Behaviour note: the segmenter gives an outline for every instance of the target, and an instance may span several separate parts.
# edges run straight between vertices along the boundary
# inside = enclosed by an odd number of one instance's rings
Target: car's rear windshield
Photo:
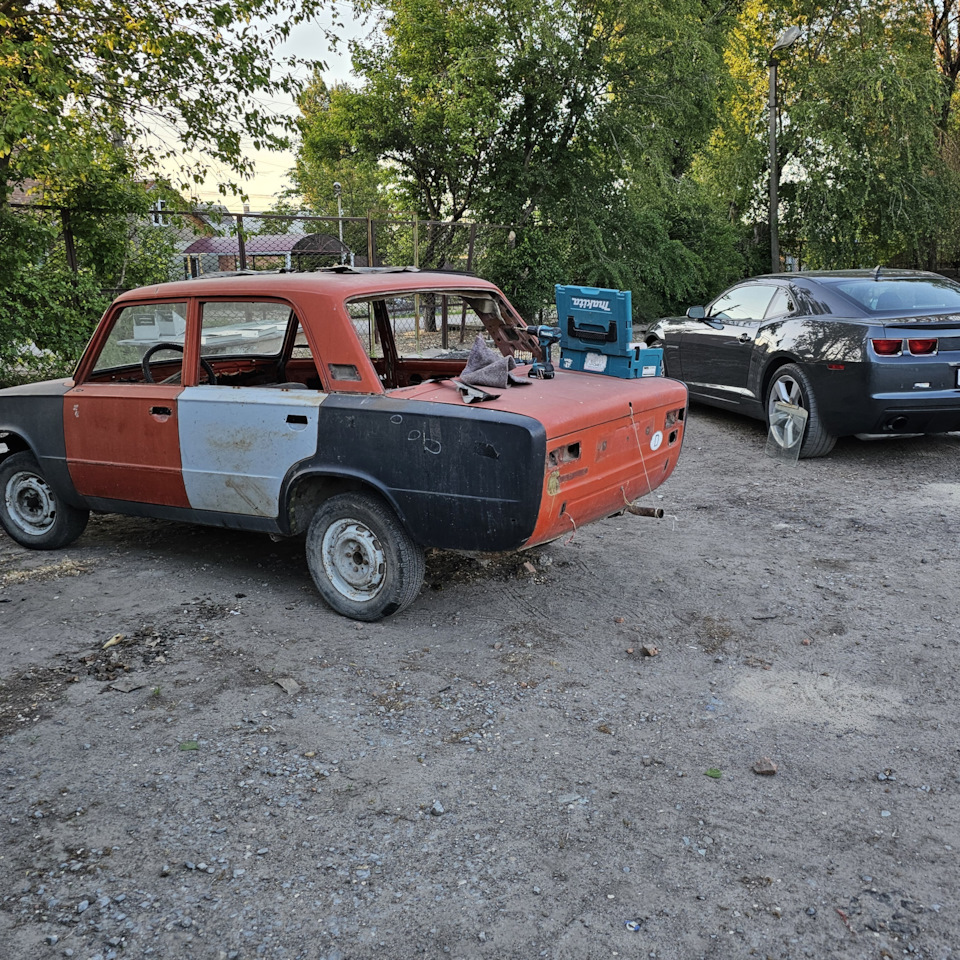
[[[884,313],[893,311],[916,312],[930,311],[934,312],[953,311],[960,312],[960,285],[945,278],[918,278],[840,278],[832,280],[832,286],[854,301],[869,313]]]

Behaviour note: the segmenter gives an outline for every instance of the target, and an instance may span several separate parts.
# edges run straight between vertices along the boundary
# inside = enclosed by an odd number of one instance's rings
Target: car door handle
[[[738,339],[740,343],[747,343],[752,341],[753,337],[748,333],[745,332],[740,335]]]
[[[150,416],[159,417],[170,417],[172,414],[172,410],[168,407],[154,406],[150,408]]]

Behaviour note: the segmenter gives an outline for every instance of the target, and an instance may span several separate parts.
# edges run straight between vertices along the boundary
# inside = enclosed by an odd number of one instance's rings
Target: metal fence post
[[[238,269],[243,270],[247,270],[246,253],[243,226],[243,216],[238,214],[236,218],[237,222],[238,251],[239,255],[239,262]]]

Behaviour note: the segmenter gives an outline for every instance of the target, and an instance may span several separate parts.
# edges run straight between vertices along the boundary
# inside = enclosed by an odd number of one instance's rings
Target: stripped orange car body
[[[473,276],[391,270],[236,275],[164,284],[123,293],[107,310],[72,378],[0,390],[0,521],[9,535],[25,546],[51,550],[79,537],[91,510],[203,523],[285,536],[306,535],[308,564],[323,598],[342,615],[369,620],[396,613],[413,600],[422,585],[425,548],[483,553],[526,549],[572,533],[583,525],[617,513],[664,482],[676,465],[682,442],[687,399],[684,385],[659,376],[628,380],[591,373],[559,372],[552,380],[525,379],[524,358],[543,358],[543,348],[496,286]],[[405,349],[398,318],[416,314],[421,300],[475,321],[500,355],[520,357],[512,384],[477,404],[465,404],[456,383],[465,359]]]

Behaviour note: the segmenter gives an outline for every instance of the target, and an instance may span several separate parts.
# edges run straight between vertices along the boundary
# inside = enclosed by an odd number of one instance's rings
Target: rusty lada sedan
[[[308,566],[320,593],[333,610],[358,620],[373,620],[395,613],[413,601],[422,585],[426,547],[479,553],[521,550],[571,534],[584,524],[622,512],[669,477],[680,453],[688,396],[682,383],[658,376],[628,380],[598,374],[561,371],[549,379],[530,378],[531,364],[548,352],[495,285],[472,276],[398,268],[348,269],[303,273],[240,273],[157,285],[124,293],[108,308],[71,378],[0,390],[0,524],[17,543],[35,549],[59,549],[81,536],[91,511],[176,520],[286,536],[305,535]],[[424,352],[414,314],[426,304],[465,330],[474,324],[492,361],[467,382],[464,359]]]

